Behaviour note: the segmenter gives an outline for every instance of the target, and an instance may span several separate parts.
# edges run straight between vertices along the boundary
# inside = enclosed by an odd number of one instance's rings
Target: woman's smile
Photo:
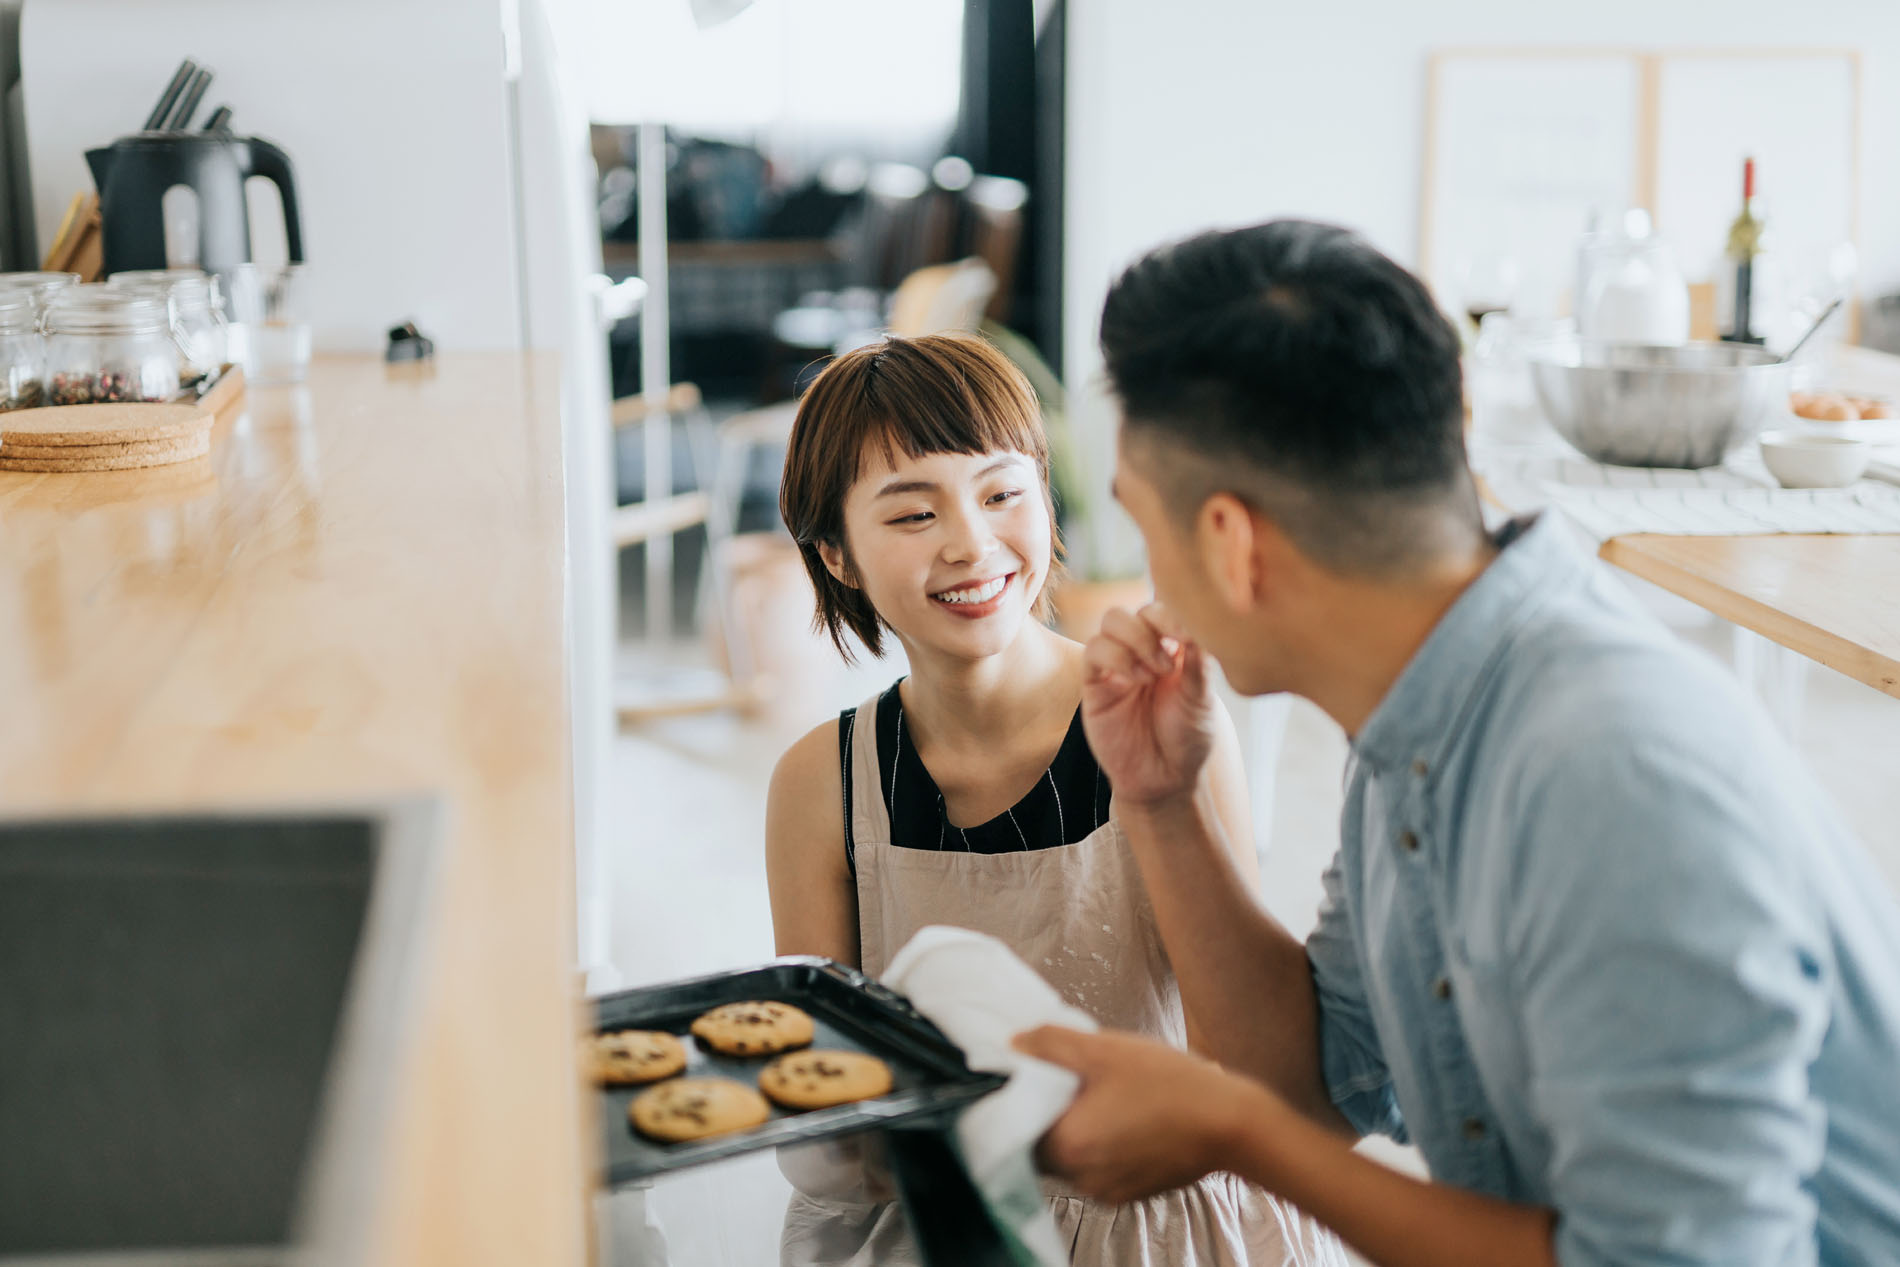
[[[933,600],[945,607],[954,615],[968,619],[976,619],[992,614],[1001,608],[1004,593],[1017,574],[1012,572],[984,580],[972,581],[932,594]]]

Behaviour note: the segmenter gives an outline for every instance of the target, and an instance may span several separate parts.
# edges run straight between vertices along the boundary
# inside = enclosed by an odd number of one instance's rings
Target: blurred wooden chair
[[[650,408],[642,398],[632,397],[615,402],[612,415],[616,428],[684,421],[696,488],[653,504],[635,503],[616,509],[613,532],[616,545],[623,547],[703,524],[707,539],[706,560],[696,596],[700,627],[723,659],[725,683],[720,689],[689,695],[625,702],[616,709],[623,727],[663,718],[732,708],[749,713],[770,699],[774,683],[764,669],[771,658],[759,650],[758,603],[744,601],[741,584],[773,563],[770,539],[776,537],[796,557],[796,548],[780,533],[739,534],[740,514],[754,453],[787,444],[797,408],[793,403],[742,413],[714,426],[697,386],[686,382],[671,389],[660,409]]]
[[[1024,234],[1025,207],[1029,196],[1028,186],[1020,181],[1004,177],[980,176],[973,179],[963,196],[963,252],[987,264],[996,281],[984,315],[994,321],[1007,324]]]
[[[908,336],[977,329],[997,289],[997,276],[983,260],[974,257],[919,269],[904,280],[893,296],[887,323],[889,333]]]
[[[655,502],[639,501],[616,507],[610,526],[616,547],[624,548],[663,534],[668,536],[706,522],[710,499],[704,491],[681,492]],[[710,425],[699,389],[692,383],[677,383],[670,391],[657,411],[640,395],[614,400],[610,416],[616,431],[642,425],[657,420],[668,426],[674,417],[684,419],[690,439],[696,429]]]

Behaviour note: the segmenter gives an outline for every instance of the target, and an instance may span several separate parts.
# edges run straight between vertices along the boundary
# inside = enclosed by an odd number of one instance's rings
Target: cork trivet
[[[180,448],[198,442],[195,434],[175,439],[91,445],[32,445],[9,440],[0,444],[0,458],[12,459],[73,460],[140,455],[171,455]]]
[[[159,507],[181,505],[215,494],[220,485],[212,457],[204,456],[164,466],[88,474],[85,480],[69,481],[44,473],[32,476],[39,480],[53,479],[62,491],[58,494],[64,505],[88,508],[103,506]],[[13,479],[12,473],[0,472],[0,483]]]
[[[0,415],[0,448],[15,442],[37,446],[133,443],[178,439],[210,429],[214,415],[198,405],[123,403],[57,406],[13,411]]]
[[[174,444],[169,449],[159,452],[92,457],[58,458],[7,457],[5,447],[0,447],[0,471],[49,472],[86,472],[134,469],[167,465],[204,456],[209,452],[210,437],[208,431]]]

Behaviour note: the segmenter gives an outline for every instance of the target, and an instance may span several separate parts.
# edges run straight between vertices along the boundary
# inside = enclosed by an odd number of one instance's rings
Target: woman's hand
[[[1134,614],[1120,608],[1109,612],[1098,635],[1087,644],[1084,657],[1083,720],[1090,747],[1120,802],[1147,807],[1192,794],[1214,744],[1216,716],[1203,653],[1175,627],[1164,607],[1152,603]]]
[[[1111,1202],[1126,1202],[1188,1184],[1211,1172],[1232,1168],[1241,1125],[1251,1117],[1269,1114],[1275,1102],[1267,1090],[1200,1057],[1145,1038],[1116,1033],[1088,1034],[1058,1027],[1045,1027],[1018,1035],[1014,1045],[1027,1055],[1071,1069],[1083,1079],[1076,1101],[1044,1137],[1038,1153],[1044,1168],[1071,1181],[1084,1194]]]

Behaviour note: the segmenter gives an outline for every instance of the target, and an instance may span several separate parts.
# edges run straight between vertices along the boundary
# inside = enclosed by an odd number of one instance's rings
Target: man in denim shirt
[[[1458,340],[1417,280],[1343,229],[1290,221],[1196,238],[1141,260],[1112,289],[1103,318],[1103,352],[1124,416],[1116,491],[1147,537],[1160,606],[1112,616],[1089,648],[1084,718],[1210,1062],[1126,1036],[1035,1031],[1020,1046],[1082,1073],[1080,1098],[1043,1144],[1045,1160],[1094,1194],[1122,1200],[1228,1168],[1302,1204],[1378,1264],[1900,1264],[1900,909],[1823,797],[1733,680],[1650,621],[1553,515],[1485,531],[1463,454]],[[1229,865],[1211,804],[1235,785],[1234,771],[1210,770],[1209,655],[1242,692],[1296,691],[1323,707],[1353,739],[1340,844],[1317,929],[1302,947],[1257,907]],[[1434,1178],[1421,1184],[1357,1156],[1349,1141],[1374,1131],[1418,1144]]]

